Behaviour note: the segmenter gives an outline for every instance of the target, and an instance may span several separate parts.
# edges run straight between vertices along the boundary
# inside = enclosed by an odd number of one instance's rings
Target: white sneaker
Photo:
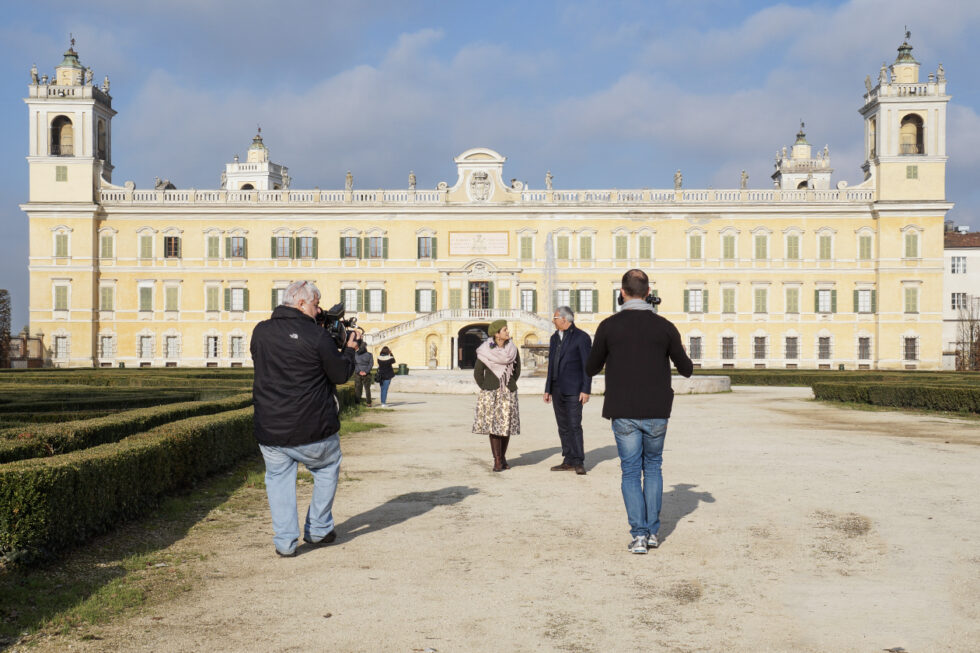
[[[651,534],[647,536],[646,543],[648,549],[655,549],[659,547],[659,542],[656,534]]]
[[[390,407],[386,404],[382,403],[380,407],[383,408],[388,408]]]
[[[635,536],[628,548],[632,554],[647,554],[647,541],[645,536]]]

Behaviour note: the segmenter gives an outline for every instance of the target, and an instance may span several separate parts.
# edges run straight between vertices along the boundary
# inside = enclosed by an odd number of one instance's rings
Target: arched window
[[[107,160],[106,151],[106,134],[105,121],[100,119],[97,124],[97,158],[104,161]]]
[[[50,152],[52,156],[73,156],[73,126],[71,121],[67,116],[59,115],[51,122],[51,129]]]
[[[254,190],[254,186],[250,183],[247,183],[242,185],[241,190]]]
[[[909,114],[902,118],[900,130],[900,153],[904,155],[924,153],[923,142],[923,120],[918,114]]]
[[[798,184],[797,189],[804,189],[804,190],[808,188],[808,181],[804,180],[805,181],[802,181]]]

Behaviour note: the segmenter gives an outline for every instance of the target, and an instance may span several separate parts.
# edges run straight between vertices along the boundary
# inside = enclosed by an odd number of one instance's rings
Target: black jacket
[[[549,353],[547,379],[545,385],[545,393],[554,394],[573,395],[577,398],[580,393],[591,394],[591,377],[585,372],[585,364],[590,353],[591,339],[588,334],[572,324],[564,333],[564,337],[559,336],[559,330],[551,336]]]
[[[378,381],[392,379],[395,375],[393,366],[396,362],[395,358],[389,355],[387,359],[379,355],[377,362],[377,372],[376,377]]]
[[[271,319],[260,322],[253,331],[250,348],[254,365],[253,397],[254,403],[254,432],[258,443],[275,446],[295,446],[318,441],[338,432],[340,427],[337,403],[334,397],[336,385],[348,381],[354,369],[354,350],[347,348],[340,354],[331,337],[309,317],[296,308],[280,305],[273,311]]]
[[[500,385],[500,379],[478,358],[475,364],[474,371],[474,377],[481,390],[497,390]],[[520,354],[515,357],[513,371],[508,381],[507,389],[512,392],[517,392],[517,380],[520,375],[521,369]]]
[[[670,418],[673,396],[670,365],[672,360],[681,376],[690,377],[693,372],[693,364],[684,351],[678,329],[668,320],[648,310],[623,310],[601,322],[596,332],[593,346],[586,365],[586,371],[591,377],[597,374],[605,367],[605,390],[602,416],[606,418]]]

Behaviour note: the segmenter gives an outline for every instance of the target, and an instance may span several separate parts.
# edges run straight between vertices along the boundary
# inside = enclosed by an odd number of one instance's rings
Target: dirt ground
[[[398,394],[397,379],[391,397],[394,410],[368,413],[387,427],[345,439],[342,481],[335,503],[338,542],[285,560],[274,555],[268,514],[263,512],[216,537],[191,592],[99,629],[100,641],[44,642],[73,650],[172,651],[502,652],[517,651],[879,651],[899,648],[910,653],[977,650],[980,628],[980,422],[892,412],[863,411],[814,403],[807,388],[737,388],[730,394],[677,396],[666,442],[662,546],[648,555],[631,555],[614,442],[598,396],[587,405],[584,417],[588,476],[548,471],[561,454],[551,408],[536,397],[520,397],[523,433],[511,442],[512,470],[492,474],[486,438],[470,434],[474,397]]]

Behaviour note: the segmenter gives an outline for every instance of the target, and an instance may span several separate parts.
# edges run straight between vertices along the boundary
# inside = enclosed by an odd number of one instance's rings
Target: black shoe
[[[581,465],[578,465],[574,466],[575,473],[578,475],[584,475],[587,473],[583,465],[579,464]]]
[[[554,466],[549,469],[552,471],[569,471],[575,469],[574,466],[563,462],[562,464]]]
[[[334,530],[325,535],[321,540],[315,542],[311,540],[304,537],[304,541],[314,547],[317,547],[332,544],[336,539],[336,531]]]
[[[296,550],[295,550],[290,553],[283,553],[278,550],[279,549],[275,549],[276,553],[279,557],[288,558],[295,557],[297,554]]]

